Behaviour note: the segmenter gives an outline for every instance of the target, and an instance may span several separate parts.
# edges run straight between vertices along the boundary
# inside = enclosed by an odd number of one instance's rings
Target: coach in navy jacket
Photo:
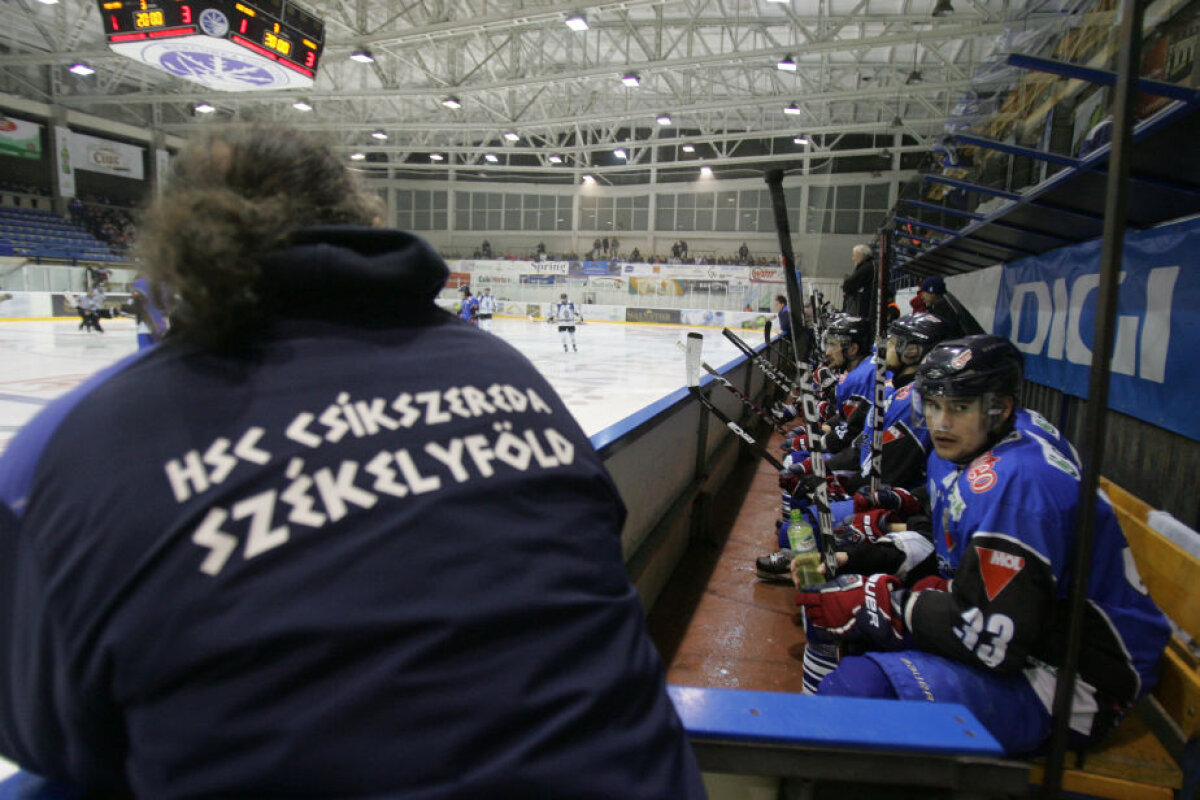
[[[435,798],[699,798],[705,795],[693,756],[664,689],[664,671],[623,568],[619,538],[626,510],[596,453],[550,386],[516,350],[434,306],[448,268],[423,241],[406,233],[369,227],[378,210],[330,151],[293,131],[258,127],[211,135],[178,157],[171,185],[141,227],[146,270],[177,299],[171,338],[115,365],[52,404],[14,438],[0,465],[0,751],[27,770],[100,794],[156,798],[244,797]]]

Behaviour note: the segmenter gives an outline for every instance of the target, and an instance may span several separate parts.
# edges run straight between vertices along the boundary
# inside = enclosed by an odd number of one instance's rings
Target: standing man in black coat
[[[876,282],[877,268],[870,246],[865,244],[858,244],[853,247],[852,252],[854,270],[843,282],[843,311],[853,316],[858,316],[870,321],[869,330],[876,330]]]

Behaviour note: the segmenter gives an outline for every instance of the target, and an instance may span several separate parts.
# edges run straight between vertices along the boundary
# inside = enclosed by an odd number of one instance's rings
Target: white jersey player
[[[497,303],[495,298],[491,293],[489,288],[484,288],[482,293],[479,297],[479,303],[477,311],[478,324],[481,329],[490,331],[492,327],[492,318],[496,310]]]
[[[557,323],[563,346],[564,352],[568,352],[568,341],[571,351],[577,351],[575,336],[575,329],[577,322],[582,321],[582,316],[573,302],[569,301],[568,295],[564,293],[560,297],[560,301],[552,306],[548,318],[548,322]]]

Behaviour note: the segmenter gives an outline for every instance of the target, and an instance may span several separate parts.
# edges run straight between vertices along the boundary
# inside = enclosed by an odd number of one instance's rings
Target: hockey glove
[[[854,513],[845,520],[845,526],[851,533],[852,537],[860,541],[874,543],[889,532],[887,527],[893,514],[892,510],[876,509],[872,511]],[[856,506],[858,495],[856,495]]]
[[[822,365],[815,370],[814,377],[817,387],[821,393],[826,392],[838,383],[837,375],[828,366]]]
[[[910,492],[904,489],[885,487],[872,491],[869,486],[862,486],[854,496],[854,511],[859,514],[879,509],[898,512],[903,517],[920,513],[922,509],[920,501]]]
[[[798,430],[784,438],[780,448],[786,453],[794,451],[808,451],[808,440],[807,433],[802,430]]]
[[[832,503],[846,498],[847,493],[835,474],[826,474],[825,479],[827,497]],[[799,492],[810,498],[814,496],[818,489],[821,479],[814,475],[808,474],[802,477],[798,488]]]
[[[904,631],[901,611],[905,594],[897,577],[880,573],[864,578],[858,575],[841,575],[834,580],[818,586],[806,587],[796,595],[795,602],[804,609],[807,619],[812,625],[844,640],[862,642],[875,649],[894,650],[904,646]]]

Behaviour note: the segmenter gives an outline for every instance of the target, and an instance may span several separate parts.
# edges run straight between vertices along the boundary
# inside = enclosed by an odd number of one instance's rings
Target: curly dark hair
[[[147,209],[139,229],[137,252],[153,285],[164,287],[172,296],[172,334],[216,350],[246,344],[263,323],[261,256],[286,245],[290,236],[298,230],[319,225],[377,225],[383,210],[379,199],[362,188],[354,175],[325,143],[306,133],[278,125],[259,124],[213,132],[191,141],[175,159],[162,196]]]

